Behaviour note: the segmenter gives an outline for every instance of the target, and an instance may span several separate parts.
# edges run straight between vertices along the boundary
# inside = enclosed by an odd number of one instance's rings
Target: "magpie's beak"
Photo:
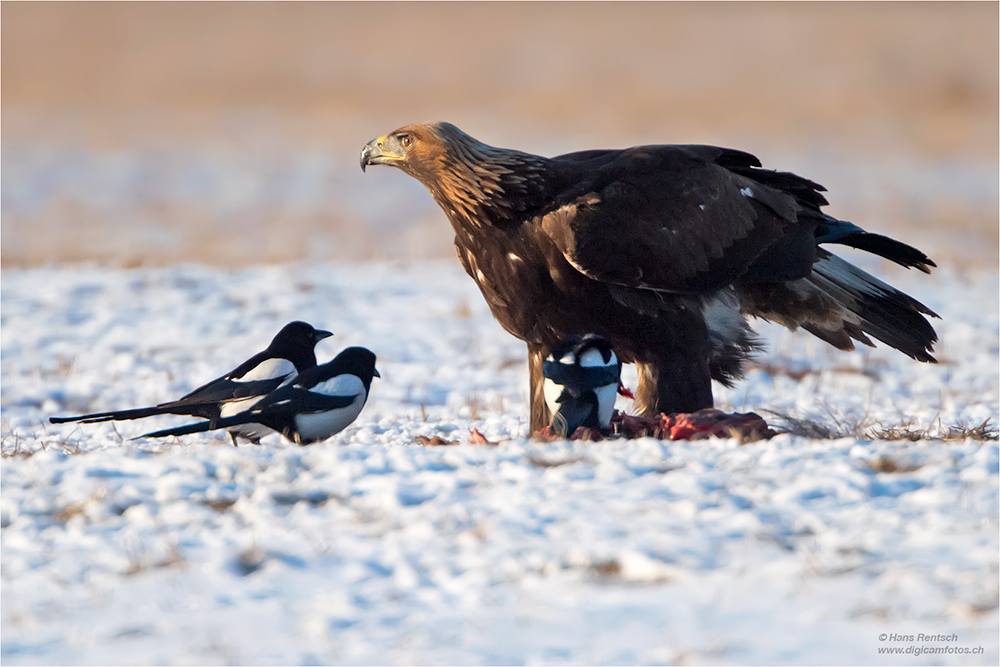
[[[374,369],[373,372],[373,376],[381,378],[381,376],[377,369]]]
[[[314,330],[314,342],[317,343],[321,340],[335,335],[331,332],[323,330]]]
[[[393,137],[386,135],[370,141],[362,150],[360,158],[360,165],[363,173],[368,165],[389,164],[406,159],[398,140]]]

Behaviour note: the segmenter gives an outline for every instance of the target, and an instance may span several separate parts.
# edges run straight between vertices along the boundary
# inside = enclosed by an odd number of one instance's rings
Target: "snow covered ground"
[[[190,265],[160,269],[40,268],[2,274],[2,626],[2,660],[8,664],[492,664],[557,663],[998,664],[998,449],[996,441],[811,439],[787,434],[742,446],[735,441],[663,442],[652,440],[544,443],[527,440],[525,350],[494,323],[474,285],[454,262],[420,263],[298,264],[225,271]],[[723,408],[818,420],[842,434],[905,425],[935,433],[998,418],[998,273],[941,269],[932,276],[865,265],[942,314],[938,366],[918,364],[886,348],[840,353],[808,335],[759,324],[771,347],[745,382],[716,394]],[[220,433],[154,442],[127,438],[186,420],[172,416],[112,424],[51,426],[47,416],[146,405],[174,398],[243,361],[293,318],[336,332],[316,348],[321,363],[349,344],[374,349],[382,376],[358,422],[327,442],[300,449],[271,435],[261,446],[232,447]],[[468,445],[469,428],[476,428],[499,446]],[[453,446],[422,447],[418,435],[459,442]],[[927,647],[951,653],[916,655]]]

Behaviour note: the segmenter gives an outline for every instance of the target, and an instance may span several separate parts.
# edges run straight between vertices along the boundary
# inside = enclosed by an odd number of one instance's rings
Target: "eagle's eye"
[[[408,148],[413,144],[413,139],[411,135],[405,134],[399,137],[400,142],[404,148]]]

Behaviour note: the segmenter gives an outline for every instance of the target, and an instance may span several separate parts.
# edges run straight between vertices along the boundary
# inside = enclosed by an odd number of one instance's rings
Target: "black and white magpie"
[[[316,367],[315,346],[319,341],[333,335],[330,331],[319,330],[304,322],[294,321],[284,326],[265,350],[256,354],[228,373],[198,388],[177,400],[150,407],[89,414],[71,417],[51,417],[50,422],[56,424],[70,422],[92,423],[113,420],[132,420],[160,414],[172,414],[202,417],[215,423],[243,412],[263,397],[306,370]],[[267,429],[247,425],[229,430],[235,446],[237,435],[254,442],[267,433]]]
[[[183,435],[250,424],[258,424],[281,433],[289,440],[302,445],[326,439],[343,430],[356,419],[366,402],[373,377],[381,377],[375,366],[376,356],[369,350],[360,346],[346,349],[329,362],[304,371],[289,383],[276,389],[245,411],[235,416],[148,433],[138,437],[158,437]]]
[[[569,438],[579,426],[603,429],[609,428],[620,383],[621,363],[606,339],[594,333],[581,336],[573,336],[562,341],[552,349],[543,366],[544,387],[543,392],[551,417],[550,425],[553,435]]]

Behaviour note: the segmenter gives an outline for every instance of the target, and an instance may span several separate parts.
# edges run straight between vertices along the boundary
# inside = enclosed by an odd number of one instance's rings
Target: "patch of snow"
[[[161,269],[43,268],[2,272],[2,485],[0,526],[3,657],[4,663],[406,663],[884,663],[878,649],[933,645],[983,652],[906,657],[927,664],[997,664],[998,452],[997,442],[814,440],[788,435],[741,446],[734,440],[542,442],[528,440],[526,348],[497,326],[473,281],[455,263],[282,265],[229,271],[187,265]],[[998,274],[888,271],[864,266],[941,314],[937,365],[919,364],[883,346],[844,354],[809,335],[754,321],[769,345],[757,368],[732,390],[714,387],[721,408],[821,417],[829,424],[971,424],[998,418]],[[239,364],[294,318],[336,333],[316,346],[320,364],[351,344],[372,348],[380,372],[358,421],[326,442],[300,448],[269,434],[261,446],[232,447],[225,432],[131,442],[128,437],[189,421],[168,415],[134,422],[49,426],[48,416],[149,405],[178,397]],[[953,642],[882,641],[880,635],[957,634]],[[499,446],[465,445],[472,427]],[[460,442],[447,448],[417,445],[418,436]],[[622,381],[634,389],[635,370],[627,365]]]

